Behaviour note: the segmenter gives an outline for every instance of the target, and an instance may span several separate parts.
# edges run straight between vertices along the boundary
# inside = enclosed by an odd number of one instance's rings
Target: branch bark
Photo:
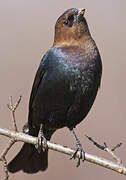
[[[85,154],[85,160],[91,163],[93,163],[104,167],[108,169],[110,169],[124,175],[126,175],[126,167],[122,164],[116,163],[118,162],[113,162],[103,158],[93,155],[86,153]],[[27,143],[29,143],[35,145],[37,144],[37,138],[23,133],[21,132],[17,132],[11,131],[7,129],[0,128],[0,134],[6,136],[15,140],[16,141],[21,141]],[[73,155],[75,151],[74,150],[67,147],[62,146],[58,144],[50,143],[52,142],[47,141],[47,145],[49,149],[63,153],[71,156],[72,155]],[[79,151],[76,156],[77,157],[79,157]]]

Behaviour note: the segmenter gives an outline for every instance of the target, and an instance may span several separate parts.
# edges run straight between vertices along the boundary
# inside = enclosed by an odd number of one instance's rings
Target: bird
[[[76,125],[78,125],[81,121],[85,119],[93,104],[97,94],[99,88],[100,88],[102,72],[102,63],[100,54],[95,42],[92,37],[85,17],[85,8],[72,8],[65,11],[57,20],[55,25],[54,40],[53,44],[50,49],[46,52],[41,61],[34,80],[30,97],[29,104],[29,108],[28,123],[24,127],[24,131],[27,131],[28,134],[39,138],[38,145],[38,149],[33,145],[26,143],[25,142],[23,146],[20,151],[12,161],[8,165],[8,172],[14,173],[22,170],[23,172],[31,174],[46,170],[48,166],[48,148],[43,149],[40,147],[42,138],[46,141],[49,141],[56,130],[62,128],[67,127],[73,134],[75,138],[76,142],[76,150],[71,159],[75,158],[78,151],[80,152],[80,156],[78,159],[77,167],[78,165],[79,167],[81,158],[84,162],[85,156],[83,148],[78,137],[75,132]]]

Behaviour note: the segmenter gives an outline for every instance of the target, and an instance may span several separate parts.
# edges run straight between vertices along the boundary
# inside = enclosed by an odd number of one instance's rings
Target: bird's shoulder
[[[51,70],[56,68],[53,67],[56,67],[58,63],[60,55],[59,56],[56,48],[50,48],[45,54],[41,60],[37,71],[36,73],[32,87],[30,98],[29,105],[29,110],[32,106],[33,102],[36,95],[41,82],[43,81],[43,76],[44,78],[45,73],[50,72],[50,68]]]

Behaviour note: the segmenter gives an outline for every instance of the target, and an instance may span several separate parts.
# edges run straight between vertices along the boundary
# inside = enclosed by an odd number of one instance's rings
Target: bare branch
[[[95,146],[102,150],[105,150],[105,146],[99,144],[90,137],[86,135],[85,135]]]
[[[121,165],[122,163],[121,159],[115,155],[114,151],[122,145],[122,143],[120,143],[113,147],[114,148],[109,148],[105,142],[104,141],[104,145],[101,145],[95,141],[90,137],[86,135],[85,135],[94,145],[100,149],[105,151],[109,153],[111,156],[112,154],[112,156],[117,162],[117,163]]]
[[[122,143],[120,143],[116,145],[111,148],[111,151],[114,151],[122,145]]]
[[[112,149],[108,147],[106,143],[104,143],[105,147],[105,149],[103,150],[107,151],[111,156],[112,154],[112,157],[116,160],[118,164],[122,164],[122,160],[114,154],[114,150],[117,148],[114,148]],[[117,147],[117,146],[118,145],[114,146]]]
[[[3,157],[2,161],[3,163],[5,175],[5,180],[8,180],[9,178],[9,176],[7,168],[7,162],[5,157]]]
[[[7,104],[7,106],[11,112],[12,116],[12,118],[14,126],[15,131],[18,131],[15,118],[15,111],[17,108],[21,100],[21,96],[19,96],[19,97],[15,104],[13,106],[13,100],[11,95],[10,98],[10,104]]]
[[[4,162],[3,163],[5,174],[5,180],[8,180],[9,178],[9,176],[7,166],[7,162],[5,157],[8,152],[13,145],[16,141],[14,138],[10,138],[12,139],[10,140],[8,145],[3,151],[0,156],[0,161]],[[21,95],[18,99],[17,102],[13,105],[12,95],[11,97],[10,95],[10,102],[11,103],[7,104],[7,106],[11,112],[12,116],[12,119],[14,127],[15,132],[19,132],[18,131],[15,118],[15,111],[17,108],[21,100]]]
[[[8,152],[15,142],[15,140],[11,139],[8,145],[3,151],[0,156],[0,160],[3,160],[3,156],[4,158]]]
[[[126,175],[126,167],[122,164],[120,164],[104,159],[105,158],[101,158],[97,156],[86,153],[85,154],[85,160],[87,160],[87,161],[104,167],[115,171],[121,174]],[[29,143],[35,145],[37,144],[37,138],[20,132],[16,132],[8,130],[9,129],[4,129],[0,128],[0,134],[8,137],[13,138],[17,141],[21,141],[27,143]],[[62,145],[55,144],[48,141],[47,140],[47,145],[49,149],[63,153],[71,156],[72,155],[73,155],[75,151],[69,148],[61,146]],[[77,157],[79,157],[79,151],[76,156]]]
[[[4,170],[5,174],[5,180],[8,180],[9,178],[9,176],[7,166],[7,161],[5,157],[8,152],[13,145],[16,141],[14,139],[10,139],[10,141],[8,145],[3,151],[0,156],[0,161],[4,162],[3,163]]]
[[[21,100],[21,96],[20,96],[16,103],[13,105],[12,97],[10,97],[10,103],[11,104],[7,105],[10,111],[11,111],[14,128],[15,131],[11,131],[7,129],[0,128],[0,134],[8,137],[11,138],[11,139],[8,145],[3,151],[0,156],[0,161],[4,162],[3,163],[5,174],[5,180],[8,180],[9,178],[7,167],[7,162],[5,157],[8,152],[15,142],[20,141],[21,141],[25,143],[29,143],[35,145],[38,143],[38,138],[29,135],[21,132],[18,132],[15,117],[15,111],[17,108]],[[93,142],[97,147],[110,153],[117,161],[116,163],[105,159],[103,158],[97,157],[97,156],[86,153],[85,154],[85,160],[87,160],[87,161],[104,167],[115,171],[121,174],[126,175],[126,168],[122,163],[122,161],[111,151],[113,151],[122,145],[121,144],[121,143],[117,145],[112,148],[111,149],[107,147],[106,143],[104,143],[104,146],[102,146],[93,140],[92,138],[87,136],[89,140]],[[72,156],[75,152],[75,150],[69,148],[56,144],[47,141],[47,145],[49,149],[56,151]],[[80,157],[80,153],[78,152],[76,155],[77,158]]]

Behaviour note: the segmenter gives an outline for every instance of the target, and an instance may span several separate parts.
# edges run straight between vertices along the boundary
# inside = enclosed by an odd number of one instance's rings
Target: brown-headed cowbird
[[[84,14],[85,10],[81,9],[72,8],[64,12],[58,19],[55,26],[55,33],[53,46],[49,49],[42,59],[35,77],[30,98],[29,107],[29,113],[28,122],[29,134],[33,136],[38,136],[40,131],[46,139],[49,140],[54,132],[59,128],[68,127],[73,133],[76,139],[77,143],[77,151],[81,152],[81,157],[84,161],[84,152],[80,143],[73,129],[78,124],[85,118],[92,106],[94,101],[97,94],[98,89],[100,85],[102,70],[102,65],[100,55],[97,47],[94,41],[91,36]],[[32,145],[25,143],[21,150],[13,160],[9,163],[8,168],[10,172],[14,173],[20,170],[29,173],[35,173],[39,171],[43,171],[47,168],[48,164],[48,149],[42,150],[41,148],[40,152]],[[78,166],[80,163],[80,158],[78,161]],[[75,154],[72,156],[75,157]]]

